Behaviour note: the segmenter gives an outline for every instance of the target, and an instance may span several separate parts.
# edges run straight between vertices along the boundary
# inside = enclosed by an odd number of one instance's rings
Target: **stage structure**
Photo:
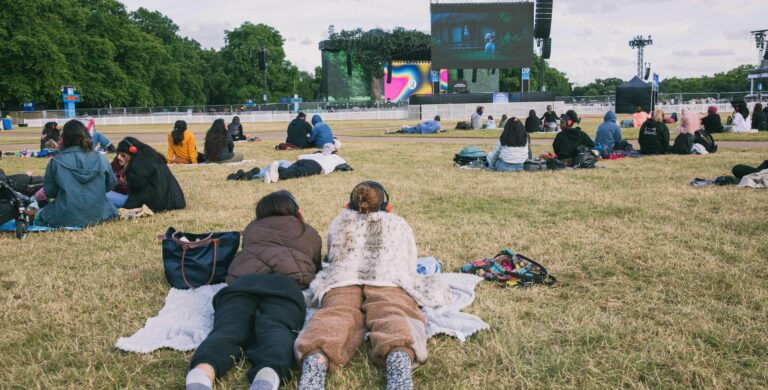
[[[540,67],[540,73],[539,92],[546,92],[545,75],[546,61],[550,59],[551,55],[551,44],[552,46],[551,34],[553,7],[553,0],[536,0],[536,14],[534,32],[537,45],[540,49],[540,56],[541,60]]]
[[[384,68],[384,96],[388,101],[395,102],[406,101],[411,95],[418,94],[428,94],[448,92],[448,71],[444,69],[442,70],[433,70],[430,63],[414,63],[394,62]]]
[[[634,77],[633,79],[616,88],[616,114],[630,114],[635,113],[637,106],[642,107],[643,111],[652,112],[655,93],[652,86],[643,81],[640,77]]]
[[[768,90],[768,50],[766,50],[766,37],[768,34],[768,29],[766,30],[760,30],[750,32],[754,36],[759,56],[757,69],[751,71],[748,77],[750,81],[750,96],[753,96],[757,93],[763,94],[765,90]]]
[[[646,39],[641,35],[636,37],[629,42],[629,46],[634,49],[638,49],[637,58],[637,78],[643,78],[644,72],[644,48],[653,44],[653,41],[650,35]]]

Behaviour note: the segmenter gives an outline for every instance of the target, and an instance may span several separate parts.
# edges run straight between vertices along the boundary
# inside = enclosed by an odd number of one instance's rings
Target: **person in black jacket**
[[[668,127],[664,122],[664,111],[658,108],[654,113],[653,117],[647,120],[641,127],[639,134],[638,141],[640,145],[641,154],[652,155],[666,154],[669,147],[670,136]]]
[[[233,141],[243,141],[247,139],[244,133],[243,128],[239,116],[234,116],[231,123],[227,127],[228,133],[229,131],[231,138],[232,136]]]
[[[312,147],[308,141],[308,137],[313,127],[306,120],[306,114],[302,112],[299,112],[296,118],[292,120],[288,127],[287,134],[286,143],[297,147],[303,149]]]
[[[716,106],[710,106],[708,109],[708,115],[702,119],[702,124],[705,131],[710,134],[715,133],[722,133],[724,129],[723,128],[722,119],[719,114]]]
[[[541,131],[541,122],[537,115],[536,110],[530,110],[529,115],[526,119],[525,124],[525,128],[527,133],[532,133]]]
[[[759,172],[768,169],[768,160],[765,160],[762,164],[756,167],[746,166],[748,165],[737,165],[732,168],[733,175],[739,179],[741,179],[745,176]]]
[[[543,124],[542,131],[549,132],[553,132],[557,131],[558,115],[553,111],[553,107],[551,105],[547,105],[545,114],[541,117],[541,121]]]
[[[751,129],[755,129],[761,131],[768,131],[768,117],[764,111],[763,112],[763,107],[761,103],[757,103],[754,107],[753,113],[752,114],[752,118]]]
[[[553,143],[553,148],[558,159],[567,163],[577,155],[577,150],[579,146],[584,146],[591,149],[595,147],[594,141],[576,125],[580,124],[580,119],[575,111],[569,110],[561,119],[560,126],[562,130],[556,137]]]
[[[132,137],[128,137],[119,143],[117,148],[118,158],[124,161],[124,173],[128,188],[128,196],[121,208],[131,209],[140,208],[145,205],[154,212],[158,212],[186,208],[186,203],[182,189],[167,165],[165,157],[151,147]]]

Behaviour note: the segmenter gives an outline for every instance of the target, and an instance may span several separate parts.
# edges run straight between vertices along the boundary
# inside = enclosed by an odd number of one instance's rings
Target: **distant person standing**
[[[246,140],[246,136],[244,134],[243,128],[241,124],[239,116],[234,116],[231,123],[229,124],[227,128],[234,142],[235,141],[242,141]]]
[[[644,111],[642,107],[638,106],[635,112],[632,116],[633,120],[633,127],[638,128],[642,126],[647,120],[651,118],[649,114]]]
[[[483,118],[484,108],[483,106],[479,106],[476,108],[476,112],[472,114],[471,119],[471,125],[473,130],[483,129]]]
[[[312,146],[309,141],[309,137],[312,131],[313,127],[307,122],[305,113],[299,112],[297,116],[288,126],[287,133],[286,143],[290,144],[302,149],[311,147]]]
[[[553,107],[550,105],[548,105],[544,114],[541,119],[541,121],[543,124],[542,131],[551,132],[555,132],[557,131],[559,116],[553,111]]]

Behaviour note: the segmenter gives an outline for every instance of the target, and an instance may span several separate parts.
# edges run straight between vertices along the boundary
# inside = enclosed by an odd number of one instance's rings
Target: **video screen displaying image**
[[[342,51],[337,52],[323,51],[322,56],[323,84],[324,83],[328,101],[332,102],[341,101],[367,101],[371,99],[371,84],[370,77],[366,74],[361,65],[353,61],[351,76],[347,68],[347,54]]]
[[[531,67],[533,63],[533,31],[534,7],[532,2],[520,3],[466,4],[431,4],[432,22],[432,61],[435,66],[441,68],[514,68]]]
[[[386,82],[388,70],[385,66],[384,73],[384,95],[387,100],[394,102],[405,101],[412,95],[417,94],[432,94],[433,90],[432,83],[433,81],[431,72],[432,68],[430,63],[412,63],[394,62],[392,65],[393,70],[391,83]],[[441,70],[438,75],[440,84],[440,91],[448,92],[448,70]]]

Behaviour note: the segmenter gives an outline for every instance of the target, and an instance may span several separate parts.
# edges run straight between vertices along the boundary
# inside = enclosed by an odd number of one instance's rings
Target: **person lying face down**
[[[274,161],[268,166],[264,168],[260,174],[263,178],[265,183],[269,184],[277,181],[317,175],[326,175],[334,172],[337,167],[347,162],[337,152],[333,143],[328,143],[323,146],[321,152],[303,155],[298,156],[298,160],[294,163],[289,165],[281,165],[281,161]]]
[[[297,200],[288,191],[278,191],[261,198],[256,207],[256,218],[244,229],[242,250],[238,253],[229,268],[226,280],[229,285],[223,289],[214,297],[213,304],[215,309],[213,330],[198,348],[192,358],[186,380],[187,389],[211,389],[214,378],[222,378],[244,354],[252,365],[247,374],[253,389],[274,389],[290,380],[295,362],[293,347],[296,336],[303,326],[306,313],[306,308],[301,290],[307,288],[321,266],[321,251],[322,241],[317,231],[305,222]]]
[[[337,369],[347,364],[363,340],[365,333],[370,330],[373,362],[387,368],[388,388],[413,389],[411,374],[413,363],[427,360],[425,318],[418,306],[438,306],[453,301],[449,289],[435,277],[419,277],[416,272],[417,250],[412,227],[402,218],[393,214],[388,193],[380,183],[368,181],[359,184],[351,191],[349,205],[333,221],[328,229],[328,267],[320,271],[310,286],[313,303],[320,303],[320,307],[299,336],[295,348],[303,365],[299,389],[323,389],[327,369]]]

